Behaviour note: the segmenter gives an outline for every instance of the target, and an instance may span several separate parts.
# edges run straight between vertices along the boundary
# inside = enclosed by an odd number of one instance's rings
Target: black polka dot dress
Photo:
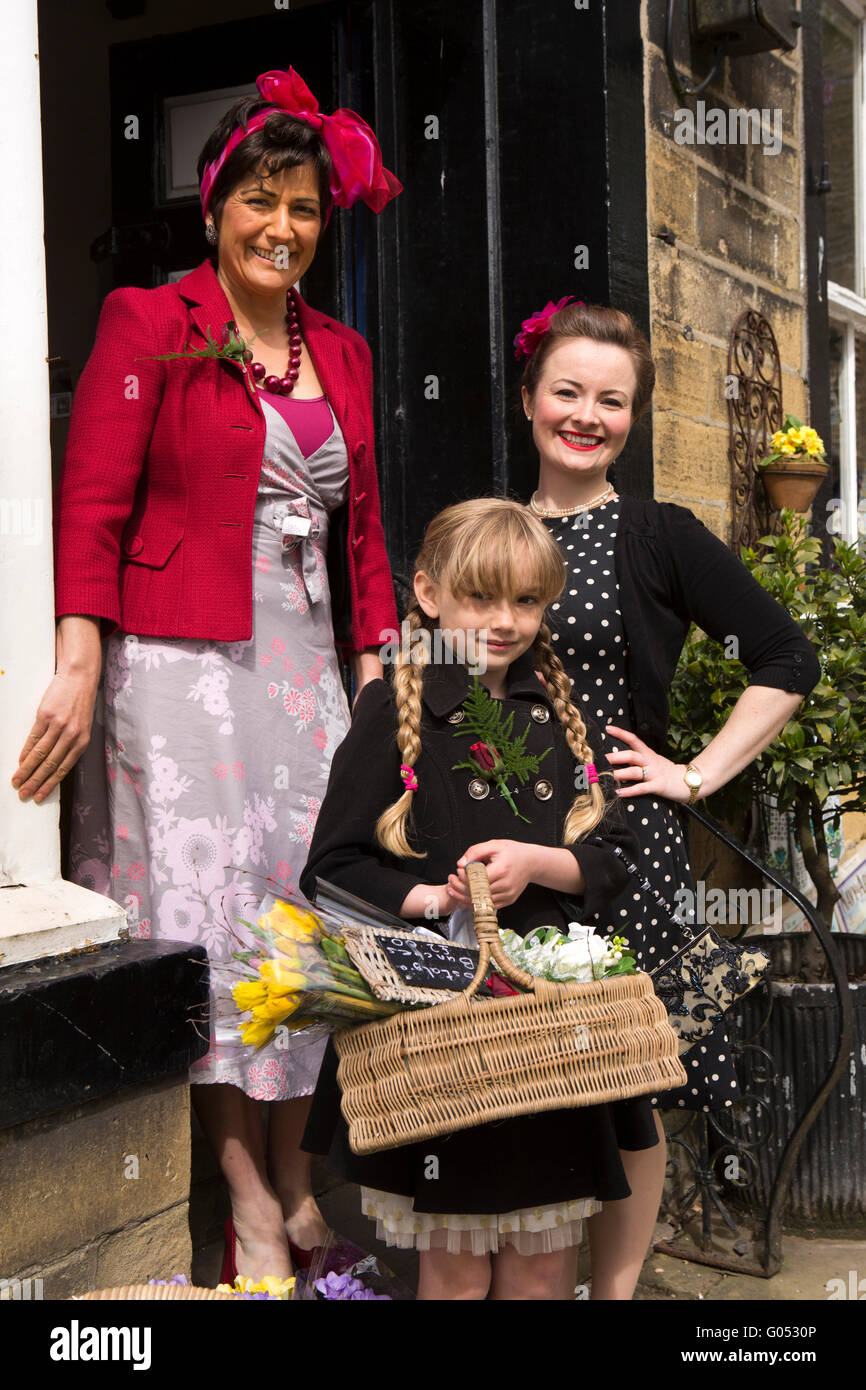
[[[609,722],[631,731],[633,724],[626,682],[626,647],[614,561],[614,543],[619,516],[618,500],[574,517],[543,519],[564,555],[568,574],[563,593],[547,614],[554,648],[574,685],[573,698],[601,727],[604,753],[624,746],[603,732]],[[694,888],[677,808],[669,800],[647,797],[623,798],[624,811],[641,846],[639,869],[671,905],[680,887]],[[685,1086],[652,1099],[664,1109],[718,1110],[731,1105],[739,1096],[730,1045],[721,1024],[682,1057],[689,1079]],[[641,968],[649,971],[673,954],[687,938],[648,895],[630,887],[592,920],[600,931],[616,931],[625,936]]]

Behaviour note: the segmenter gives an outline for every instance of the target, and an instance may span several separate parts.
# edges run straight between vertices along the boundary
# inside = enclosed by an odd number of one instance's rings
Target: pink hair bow
[[[515,359],[528,358],[534,353],[541,339],[549,330],[551,317],[573,300],[573,296],[565,296],[556,303],[548,302],[543,309],[531,315],[522,322],[521,330],[514,339]],[[575,301],[578,305],[583,305],[585,301]]]
[[[331,195],[336,206],[349,208],[360,198],[377,214],[402,191],[402,184],[383,165],[379,144],[370,126],[354,112],[342,107],[329,116],[320,112],[317,100],[298,73],[290,66],[286,72],[270,71],[258,77],[257,88],[270,108],[254,115],[245,128],[239,127],[233,132],[220,156],[205,168],[201,186],[202,211],[206,214],[211,191],[216,178],[229,155],[243,139],[263,126],[274,112],[281,111],[291,115],[320,131],[332,160]]]

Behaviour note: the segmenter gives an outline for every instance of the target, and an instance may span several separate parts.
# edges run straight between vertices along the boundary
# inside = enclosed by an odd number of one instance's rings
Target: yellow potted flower
[[[776,431],[770,441],[771,452],[756,464],[764,481],[770,507],[776,512],[787,508],[804,514],[809,508],[828,471],[823,441],[813,428],[806,426],[794,416],[786,414],[782,430]]]

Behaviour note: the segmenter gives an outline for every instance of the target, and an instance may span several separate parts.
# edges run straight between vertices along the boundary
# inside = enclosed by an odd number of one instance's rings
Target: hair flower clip
[[[515,359],[529,358],[536,349],[540,340],[549,330],[551,318],[571,301],[583,306],[585,301],[574,301],[573,296],[565,296],[557,302],[548,302],[543,309],[534,313],[522,322],[521,330],[514,339]]]

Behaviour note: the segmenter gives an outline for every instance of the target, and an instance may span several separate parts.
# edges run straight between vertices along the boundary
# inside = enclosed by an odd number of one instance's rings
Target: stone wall
[[[652,342],[658,373],[653,416],[655,498],[685,504],[721,538],[729,541],[731,516],[727,402],[724,393],[729,335],[741,311],[753,306],[767,316],[776,334],[782,365],[783,409],[807,415],[805,288],[803,281],[803,206],[805,175],[801,146],[801,52],[763,54],[725,62],[715,82],[700,96],[708,108],[755,108],[782,111],[782,145],[778,154],[765,153],[759,144],[676,144],[677,110],[687,105],[694,113],[698,98],[680,99],[672,88],[664,58],[664,5],[644,2],[649,265]],[[699,81],[707,69],[691,70],[688,31],[678,34],[675,49],[676,69],[691,82]]]
[[[185,1074],[123,1089],[102,1100],[71,1107],[0,1132],[0,1250],[2,1254],[0,1297],[16,1297],[16,1280],[33,1296],[59,1300],[91,1290],[170,1277],[177,1273],[190,1274],[191,1247],[188,1217],[190,1174],[189,1085]]]

